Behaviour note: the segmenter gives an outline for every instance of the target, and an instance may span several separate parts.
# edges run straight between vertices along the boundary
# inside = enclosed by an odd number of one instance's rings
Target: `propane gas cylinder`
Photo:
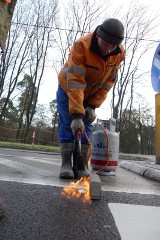
[[[103,169],[103,171],[107,172],[114,171],[117,169],[118,165],[119,145],[119,134],[115,132],[116,121],[114,118],[110,118],[108,121],[100,120],[97,121],[101,122],[101,128],[99,123],[96,128],[99,130],[95,130],[92,134],[92,138],[91,143],[92,141],[92,147],[91,158],[90,163],[93,170],[98,170]],[[106,167],[104,167],[106,164],[108,160],[109,162]],[[108,155],[109,152],[109,157]]]

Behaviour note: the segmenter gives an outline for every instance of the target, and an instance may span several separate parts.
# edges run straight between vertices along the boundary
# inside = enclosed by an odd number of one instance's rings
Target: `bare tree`
[[[33,11],[36,17],[35,20],[34,33],[31,39],[32,47],[30,50],[30,54],[31,58],[29,63],[30,75],[33,79],[33,85],[31,99],[29,106],[27,110],[26,119],[27,119],[26,124],[26,129],[25,138],[27,135],[28,129],[31,124],[35,111],[38,97],[39,89],[43,74],[47,56],[47,53],[49,48],[51,33],[53,32],[53,28],[55,23],[56,15],[57,15],[58,1],[56,0],[52,1],[48,1],[48,5],[46,0],[42,0],[34,3],[34,11]],[[35,91],[35,87],[37,88],[35,101],[34,102],[33,108],[31,108],[34,95]]]
[[[78,37],[79,37],[89,32],[94,30],[94,28],[98,25],[97,23],[101,24],[101,22],[105,19],[107,12],[109,12],[110,1],[101,1],[97,2],[96,0],[90,1],[92,0],[81,0],[65,1],[63,0],[61,1],[64,7],[63,6],[61,14],[63,15],[63,19],[58,23],[57,28],[57,34],[55,40],[55,41],[57,45],[57,56],[54,61],[54,66],[56,71],[58,72],[60,67],[65,63],[69,52],[71,48],[71,47]]]
[[[29,40],[27,37],[27,29],[23,29],[21,25],[17,24],[12,27],[12,28],[9,32],[7,40],[5,49],[3,49],[1,59],[1,74],[0,97],[4,98],[4,96],[6,100],[3,105],[1,109],[0,116],[0,123],[3,124],[2,118],[3,119],[4,118],[8,102],[14,90],[21,73],[24,69],[26,63],[27,63],[28,59],[29,45],[30,45]],[[17,3],[17,10],[16,8],[15,13],[17,16],[17,21],[19,21],[22,17],[22,11],[19,11],[19,7]],[[18,16],[16,13],[17,11],[19,14]]]
[[[38,97],[39,89],[43,74],[46,61],[47,61],[47,54],[49,49],[51,36],[54,31],[54,26],[56,17],[58,13],[58,0],[52,0],[44,1],[46,0],[34,1],[34,2],[29,0],[26,4],[22,1],[19,1],[17,4],[14,17],[12,26],[10,32],[8,36],[6,47],[3,53],[2,60],[2,64],[1,77],[2,75],[1,97],[5,97],[6,101],[2,107],[0,114],[0,120],[2,121],[5,115],[8,100],[11,98],[15,89],[17,83],[21,80],[24,73],[29,75],[33,80],[32,90],[31,94],[30,103],[29,102],[26,114],[26,125],[25,136],[27,135],[27,131],[32,121],[35,110]],[[32,103],[34,98],[34,104]],[[36,96],[34,95],[36,91]]]
[[[153,45],[155,43],[149,41],[145,44],[144,40],[152,36],[153,29],[155,29],[157,25],[153,25],[156,19],[156,16],[149,16],[147,12],[147,8],[136,4],[131,4],[124,18],[125,27],[126,31],[125,39],[124,43],[126,51],[126,58],[122,65],[118,76],[117,81],[113,88],[112,95],[112,116],[118,120],[118,131],[121,131],[122,123],[123,111],[127,109],[131,111],[134,106],[137,96],[139,101],[142,100],[141,95],[138,91],[136,94],[136,88],[141,85],[145,84],[145,78],[148,76],[149,72],[145,72],[139,69],[140,62],[142,58]]]

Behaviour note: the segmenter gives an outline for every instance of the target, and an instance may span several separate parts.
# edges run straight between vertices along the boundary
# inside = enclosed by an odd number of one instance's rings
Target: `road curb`
[[[141,164],[126,162],[128,161],[123,161],[120,163],[120,167],[121,167],[134,172],[140,175],[160,182],[160,170],[158,170],[154,168],[149,167],[140,165]]]

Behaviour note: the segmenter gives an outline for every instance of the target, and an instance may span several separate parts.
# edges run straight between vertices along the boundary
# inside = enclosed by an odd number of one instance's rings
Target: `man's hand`
[[[87,117],[88,122],[91,123],[95,120],[96,117],[95,110],[89,107],[86,107],[85,109],[85,113]]]
[[[76,118],[78,119],[73,119],[71,124],[71,128],[74,135],[76,134],[77,130],[79,130],[80,129],[82,133],[84,132],[85,128],[84,124],[82,120],[83,119]]]

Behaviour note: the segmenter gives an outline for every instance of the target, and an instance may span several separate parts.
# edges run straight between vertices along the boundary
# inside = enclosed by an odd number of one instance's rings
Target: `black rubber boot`
[[[69,143],[65,142],[67,143],[61,143],[61,151],[62,163],[60,171],[60,173],[59,177],[63,179],[72,179],[74,178],[74,174],[72,168],[72,159],[73,147],[73,143]]]
[[[88,159],[89,149],[90,151],[90,146],[87,144],[82,144],[81,147],[81,157],[80,157],[78,162],[77,165],[78,175],[78,179],[80,179],[82,177],[88,177],[90,176],[90,172],[87,168],[86,163]]]
[[[2,219],[4,215],[5,211],[5,206],[4,202],[0,197],[0,219]]]

